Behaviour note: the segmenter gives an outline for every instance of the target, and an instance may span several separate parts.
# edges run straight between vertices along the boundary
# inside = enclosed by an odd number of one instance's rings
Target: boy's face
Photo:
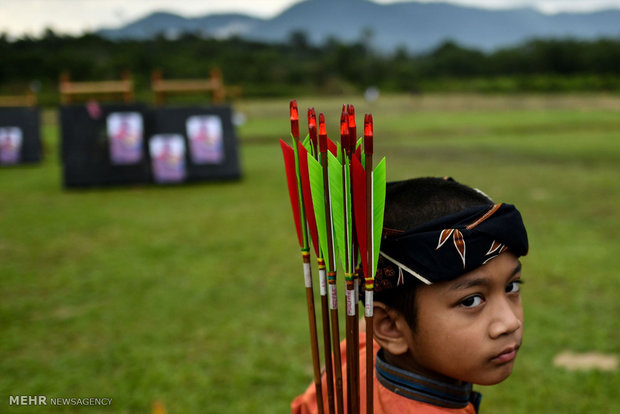
[[[523,312],[520,293],[521,262],[511,253],[506,252],[482,266],[452,281],[420,287],[416,293],[418,316],[416,331],[406,335],[410,352],[409,359],[414,370],[433,376],[442,376],[482,385],[492,385],[500,382],[510,375],[522,339],[523,325]]]

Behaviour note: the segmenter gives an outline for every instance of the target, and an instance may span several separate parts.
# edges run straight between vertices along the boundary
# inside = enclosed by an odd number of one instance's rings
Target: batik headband
[[[463,274],[475,269],[507,250],[518,256],[525,256],[528,251],[528,243],[527,234],[520,213],[512,204],[496,204],[471,207],[460,212],[431,221],[406,232],[386,229],[381,244],[379,270],[376,275],[375,286],[376,292],[405,285],[409,279],[408,274],[427,284],[452,280]]]

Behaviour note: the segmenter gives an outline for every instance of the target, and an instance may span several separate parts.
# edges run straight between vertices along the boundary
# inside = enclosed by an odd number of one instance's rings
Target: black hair
[[[386,190],[386,197],[384,219],[384,228],[394,230],[407,231],[427,222],[452,214],[458,213],[466,208],[486,204],[493,204],[492,200],[485,194],[480,191],[459,183],[450,178],[424,177],[388,183]],[[389,308],[397,311],[403,315],[414,333],[417,324],[416,289],[422,282],[408,284],[404,287],[386,290],[375,294],[375,299],[383,303]]]
[[[493,204],[492,200],[485,194],[480,191],[457,182],[450,178],[425,177],[387,183],[384,222],[384,227],[406,231],[425,223],[438,218],[459,212],[469,207],[485,204]]]

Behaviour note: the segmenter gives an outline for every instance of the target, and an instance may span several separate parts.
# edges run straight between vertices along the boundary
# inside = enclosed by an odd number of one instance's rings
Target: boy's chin
[[[484,386],[489,386],[498,384],[502,382],[508,378],[512,372],[513,364],[508,365],[503,367],[495,372],[488,373],[488,375],[481,376],[480,378],[476,378],[469,382],[479,385]]]

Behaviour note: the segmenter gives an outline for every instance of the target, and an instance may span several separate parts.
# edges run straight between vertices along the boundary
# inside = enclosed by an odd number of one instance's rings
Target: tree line
[[[26,37],[14,40],[0,33],[0,93],[11,92],[24,87],[34,88],[52,104],[60,74],[66,70],[74,81],[118,79],[123,71],[131,71],[139,95],[149,90],[151,72],[159,68],[166,78],[191,78],[206,77],[212,68],[219,68],[223,74],[225,83],[239,86],[244,96],[287,96],[308,93],[329,93],[360,92],[371,86],[390,92],[467,91],[489,92],[552,91],[620,91],[620,39],[579,40],[575,39],[533,39],[522,44],[488,52],[473,49],[448,41],[425,53],[412,53],[403,48],[390,53],[385,53],[370,46],[365,42],[344,43],[332,38],[318,46],[310,44],[303,32],[292,33],[288,42],[279,44],[260,43],[239,38],[223,39],[206,39],[190,33],[171,39],[160,36],[150,40],[132,40],[112,41],[93,34],[77,36],[58,35],[49,30],[39,38]]]

